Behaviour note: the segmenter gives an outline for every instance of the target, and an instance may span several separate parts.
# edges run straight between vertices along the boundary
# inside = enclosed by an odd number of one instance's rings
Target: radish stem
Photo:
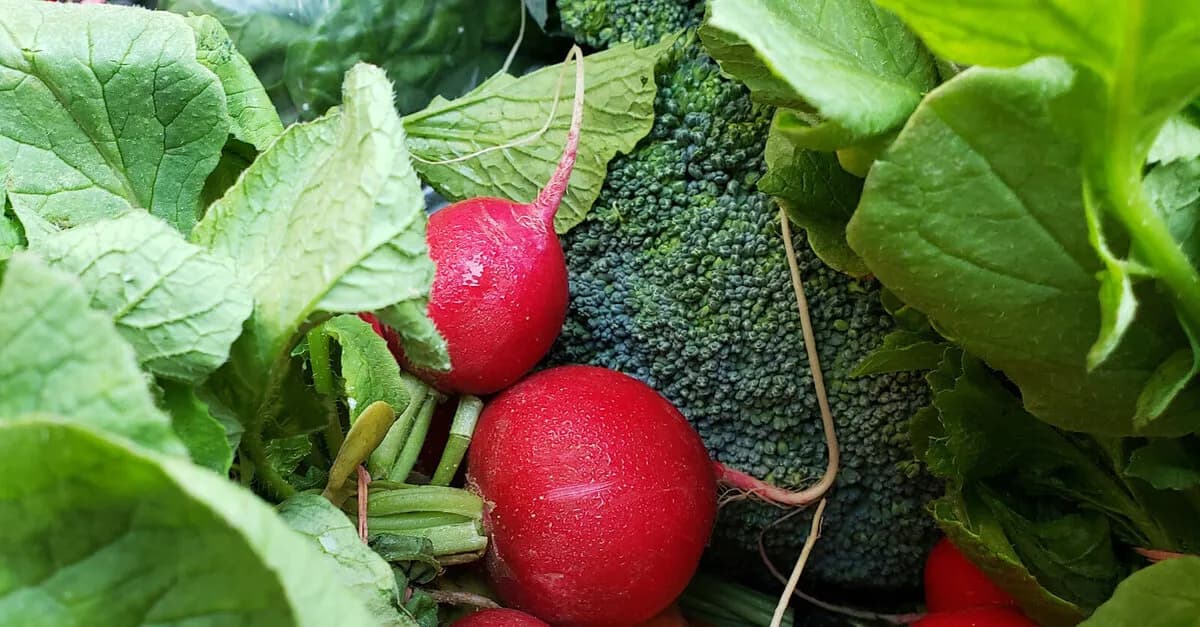
[[[471,395],[464,395],[459,400],[458,406],[452,422],[448,439],[441,458],[430,483],[436,486],[445,486],[451,483],[469,447],[478,418],[483,408],[483,403],[478,397]]]
[[[437,397],[427,397],[415,417],[411,431],[405,441],[399,456],[396,462],[387,474],[386,478],[396,481],[405,481],[415,465],[426,438],[437,403]]]

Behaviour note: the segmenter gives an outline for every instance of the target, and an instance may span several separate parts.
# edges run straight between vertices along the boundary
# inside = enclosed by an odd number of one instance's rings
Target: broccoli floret
[[[703,12],[703,2],[688,2],[677,0],[560,0],[557,4],[562,23],[572,34],[577,42],[601,48],[619,42],[633,42],[644,45],[656,42],[665,34],[677,31],[697,23]]]
[[[827,461],[820,419],[781,239],[775,203],[754,188],[764,170],[763,151],[772,110],[751,102],[744,87],[724,78],[694,37],[684,36],[659,72],[655,128],[633,153],[613,160],[601,195],[585,221],[562,239],[570,272],[571,311],[549,363],[591,363],[624,371],[659,389],[694,423],[716,460],[784,486],[803,487],[820,476]],[[843,453],[843,469],[826,510],[824,531],[805,573],[831,584],[897,589],[915,586],[936,531],[923,506],[939,493],[932,479],[915,471],[906,431],[911,414],[928,402],[925,384],[916,372],[855,378],[849,374],[863,357],[878,347],[894,322],[881,306],[876,283],[847,277],[821,264],[798,231],[795,241]],[[712,545],[754,565],[758,533],[783,514],[778,508],[743,500],[723,507]],[[793,517],[767,533],[767,548],[783,569],[792,563],[805,539],[811,519],[808,513]],[[630,35],[651,42],[663,33]],[[647,6],[685,6],[660,0]]]

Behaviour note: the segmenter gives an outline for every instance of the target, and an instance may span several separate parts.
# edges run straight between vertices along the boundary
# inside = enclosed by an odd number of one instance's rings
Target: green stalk
[[[474,430],[483,407],[483,403],[478,397],[471,395],[465,395],[460,398],[452,423],[448,440],[438,465],[430,483],[434,485],[448,486],[453,480],[470,444]]]
[[[430,395],[424,402],[414,421],[411,432],[407,437],[397,461],[387,473],[385,478],[395,481],[405,481],[415,465],[426,438],[437,403],[436,395]]]
[[[483,533],[481,523],[475,519],[465,522],[426,528],[405,532],[404,535],[427,538],[433,546],[432,555],[437,556],[464,553],[471,553],[483,550],[487,545],[487,538]]]
[[[296,493],[296,489],[280,475],[268,461],[260,432],[247,430],[244,434],[241,445],[242,451],[247,454],[254,465],[258,477],[263,483],[270,495],[281,501],[291,497]]]
[[[368,498],[367,513],[371,516],[383,516],[419,512],[435,512],[453,514],[469,518],[482,518],[483,502],[479,497],[462,489],[438,486],[415,486],[410,488],[371,493]]]
[[[373,533],[394,533],[398,535],[419,535],[412,532],[430,528],[467,522],[472,519],[454,514],[435,512],[414,512],[381,516],[368,516],[368,530]]]
[[[412,429],[417,415],[424,407],[426,399],[431,395],[431,389],[418,379],[407,373],[402,373],[402,381],[408,394],[408,403],[397,417],[384,439],[368,459],[368,470],[373,478],[382,479],[387,476],[399,457]],[[406,478],[400,478],[401,483]]]
[[[315,327],[307,333],[311,369],[315,391],[322,396],[328,398],[333,395],[334,385],[328,336],[325,332],[324,323]],[[327,451],[332,455],[336,454],[341,448],[344,438],[340,417],[335,405],[331,404],[327,416],[327,423],[324,430],[324,439]]]

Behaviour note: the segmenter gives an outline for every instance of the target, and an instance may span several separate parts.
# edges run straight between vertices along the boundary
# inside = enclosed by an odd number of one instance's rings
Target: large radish
[[[445,392],[487,395],[508,387],[531,370],[548,351],[561,330],[566,315],[568,295],[567,271],[564,256],[554,229],[554,217],[566,191],[576,159],[583,116],[584,74],[582,54],[575,47],[576,75],[571,124],[562,156],[554,174],[530,205],[499,198],[473,198],[454,203],[431,215],[426,236],[430,254],[437,266],[427,313],[447,342],[451,365],[449,372],[416,371],[419,376]]]
[[[491,539],[486,563],[493,583],[505,602],[557,626],[633,625],[649,619],[672,603],[692,577],[709,536],[717,509],[716,476],[700,436],[671,404],[651,388],[627,375],[591,366],[565,366],[537,372],[497,396],[482,412],[468,457],[468,486],[484,498],[484,525]]]

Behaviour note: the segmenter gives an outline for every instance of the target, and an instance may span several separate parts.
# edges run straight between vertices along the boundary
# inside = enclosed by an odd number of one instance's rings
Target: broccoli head
[[[694,37],[684,35],[659,71],[655,127],[634,152],[613,160],[602,193],[585,221],[562,239],[570,272],[571,304],[565,328],[550,357],[550,363],[590,363],[624,371],[652,385],[678,406],[700,433],[716,460],[782,486],[803,487],[820,476],[827,462],[824,439],[781,237],[776,204],[754,187],[764,170],[763,153],[772,110],[751,101],[744,87],[725,78]],[[929,401],[920,374],[901,373],[854,378],[850,373],[862,358],[880,346],[894,322],[881,305],[877,283],[849,278],[821,264],[798,231],[794,238],[843,454],[843,468],[826,510],[824,532],[805,572],[830,584],[898,589],[916,585],[935,531],[924,505],[939,493],[934,482],[916,469],[907,435],[910,416]],[[691,17],[683,24],[694,26],[701,15],[686,3],[668,1],[625,3],[608,1],[604,23],[570,21],[588,1],[559,2],[566,27],[587,29],[579,36],[590,42],[615,43],[614,33],[641,43],[655,42],[665,32],[621,31],[617,26],[653,10],[666,17],[646,23],[675,24],[678,11]],[[740,500],[723,507],[713,541],[715,552],[745,558],[754,551],[759,533],[783,514],[777,507]],[[766,533],[767,549],[782,567],[792,563],[807,535],[812,514],[792,517]]]

